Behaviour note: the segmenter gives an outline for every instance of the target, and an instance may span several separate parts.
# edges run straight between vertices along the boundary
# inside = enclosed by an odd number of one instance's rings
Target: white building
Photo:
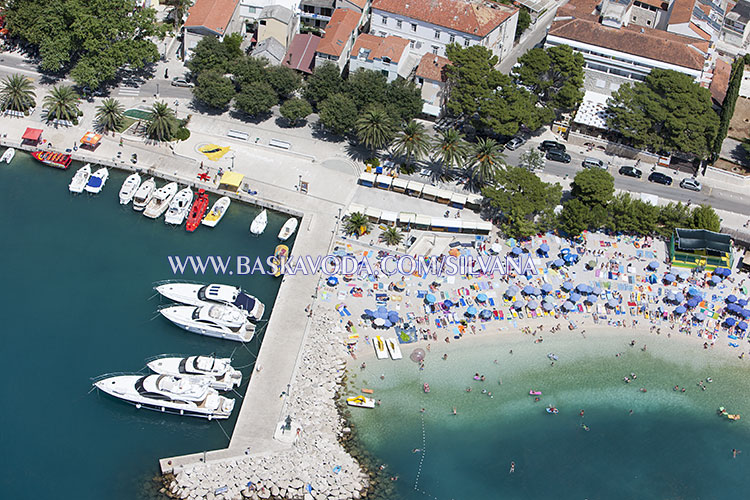
[[[380,37],[362,33],[355,41],[350,58],[350,74],[360,68],[380,72],[386,76],[388,83],[400,76],[406,79],[413,68],[413,64],[408,64],[409,40],[394,36]]]
[[[342,72],[349,61],[352,47],[357,36],[362,14],[352,10],[346,9],[335,9],[327,26],[326,31],[317,48],[316,53],[316,67],[328,61],[334,62]]]
[[[481,45],[492,51],[501,60],[509,53],[513,45],[518,17],[518,9],[511,6],[478,0],[373,0],[370,33],[380,36],[393,35],[410,40],[410,47],[415,54],[420,55],[431,53],[444,56],[446,44],[455,43],[464,46]]]
[[[415,75],[416,84],[420,87],[423,104],[422,114],[434,117],[440,117],[443,113],[443,108],[447,99],[446,86],[446,80],[445,67],[451,63],[447,58],[429,53],[423,55],[416,70]]]

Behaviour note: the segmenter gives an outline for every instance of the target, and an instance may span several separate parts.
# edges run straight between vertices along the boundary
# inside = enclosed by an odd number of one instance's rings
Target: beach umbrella
[[[506,244],[511,248],[516,246],[517,245],[517,241],[515,238],[511,238],[507,240]]]
[[[587,262],[587,267],[590,269],[592,269],[596,267],[596,261],[592,260],[591,260]]]
[[[525,301],[521,300],[517,300],[513,303],[513,307],[516,309],[521,309],[526,305]]]
[[[744,321],[742,321],[737,324],[738,328],[744,331],[745,329],[746,331],[748,327],[748,323]]]
[[[699,312],[694,313],[693,316],[696,320],[700,321],[704,321],[706,319],[706,315],[703,313],[699,311]]]
[[[541,291],[545,293],[549,293],[553,291],[554,287],[550,284],[548,283],[544,283],[541,287]]]
[[[674,313],[679,314],[677,315],[683,314],[686,312],[686,308],[684,306],[680,305],[681,306],[676,307],[674,311]]]
[[[616,308],[619,304],[618,300],[614,298],[609,298],[606,305],[611,308]]]
[[[675,292],[675,297],[674,301],[679,303],[684,301],[685,300],[685,296],[682,293],[678,292],[676,294]]]
[[[576,286],[576,291],[578,291],[580,293],[588,293],[588,285],[581,283]]]
[[[663,277],[664,281],[670,283],[674,282],[676,278],[675,275],[671,274],[672,273],[668,273]]]
[[[591,294],[593,295],[588,295],[585,299],[585,301],[589,303],[593,303],[597,301],[598,300],[598,296]]]
[[[658,262],[654,260],[655,261],[651,261],[648,265],[649,268],[654,270],[658,269],[659,265],[659,263]]]
[[[560,254],[562,256],[564,256],[572,252],[570,248],[563,248],[565,249],[561,249]]]
[[[479,316],[484,319],[488,319],[491,318],[493,312],[488,309],[484,309],[480,312]]]
[[[410,359],[415,362],[419,363],[425,359],[425,350],[421,348],[415,348],[410,355]]]
[[[742,309],[741,312],[741,316],[742,314],[743,318],[750,318],[750,310],[748,309]]]
[[[499,243],[495,243],[491,245],[490,250],[495,253],[498,254],[502,252],[502,245]]]
[[[384,326],[386,320],[383,318],[378,317],[373,321],[374,325],[379,326]]]
[[[591,293],[595,295],[601,295],[602,291],[601,288],[595,287],[596,288],[592,288]]]
[[[523,252],[523,250],[519,247],[516,246],[511,249],[511,254],[515,256],[518,256],[522,254]]]
[[[726,306],[725,311],[727,311],[731,313],[739,313],[741,310],[737,304],[731,303]]]
[[[747,305],[748,301],[745,299],[738,299],[737,303],[739,306],[744,307]]]
[[[735,318],[731,317],[729,317],[725,319],[725,324],[730,327],[735,325],[736,323],[736,322]]]
[[[572,290],[574,286],[572,282],[568,281],[566,281],[560,286],[565,290]]]
[[[567,301],[563,303],[562,308],[568,310],[572,310],[574,307],[573,303],[569,301]]]
[[[436,301],[436,297],[434,294],[428,293],[425,297],[425,302],[427,302],[429,304],[434,304]]]
[[[669,302],[674,302],[675,300],[675,295],[672,291],[668,291],[665,296],[665,300]]]
[[[388,313],[388,317],[387,319],[393,323],[397,323],[400,319],[398,312],[394,311],[389,311]]]
[[[731,270],[727,268],[723,267],[719,267],[714,270],[714,274],[724,277],[729,277],[727,276],[731,275]]]
[[[387,319],[386,319],[383,326],[386,328],[390,328],[394,323],[391,321]]]
[[[326,282],[327,285],[332,287],[337,285],[339,281],[337,277],[335,276],[329,276]]]
[[[550,311],[554,309],[554,304],[551,302],[544,302],[543,301],[542,306],[546,311]]]
[[[486,302],[488,298],[486,294],[482,293],[481,293],[477,295],[476,299],[477,301],[482,303]]]
[[[530,300],[527,305],[528,308],[534,310],[538,309],[539,305],[538,301],[534,300]]]
[[[549,252],[549,248],[548,244],[544,243],[542,243],[539,248],[540,251],[544,253],[545,253]]]
[[[690,276],[690,275],[689,271],[682,271],[677,274],[677,276],[682,280],[687,280]]]
[[[506,291],[505,294],[508,298],[513,297],[519,292],[519,288],[515,285],[511,285]]]
[[[475,316],[477,313],[477,309],[475,306],[471,306],[467,309],[466,314],[470,316]]]
[[[523,290],[524,294],[529,295],[533,295],[535,296],[540,294],[540,291],[535,287],[530,285],[526,285]]]
[[[581,295],[575,292],[570,295],[569,300],[574,303],[578,302],[581,298]]]
[[[563,260],[558,258],[559,259],[555,259],[552,264],[553,264],[554,267],[561,267],[564,265],[564,261]]]
[[[364,309],[364,314],[368,317],[373,317],[375,312],[369,309]]]
[[[443,301],[444,306],[449,308],[455,305],[454,304],[451,300],[450,300],[447,300]]]
[[[569,253],[563,257],[566,263],[572,263],[577,262],[579,258],[578,254],[574,253]]]
[[[693,297],[694,298],[690,298],[687,302],[687,306],[690,308],[693,308],[697,306],[699,304],[699,300],[697,298]]]
[[[721,278],[719,276],[715,275],[714,275],[709,278],[709,283],[713,285],[717,285],[721,282]]]
[[[690,287],[688,291],[688,295],[695,297],[702,297],[702,294],[700,290],[699,290],[695,287]]]
[[[730,295],[725,298],[727,299],[725,299],[727,303],[732,304],[736,302],[737,302],[737,298],[734,294],[730,294]]]

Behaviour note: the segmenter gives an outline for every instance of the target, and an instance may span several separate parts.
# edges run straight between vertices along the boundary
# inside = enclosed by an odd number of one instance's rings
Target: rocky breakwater
[[[166,476],[165,486],[167,494],[173,498],[214,500],[269,499],[340,500],[361,498],[369,484],[368,477],[354,458],[347,453],[338,440],[349,430],[334,404],[345,373],[347,353],[337,329],[337,320],[330,311],[321,311],[314,318],[304,346],[296,375],[291,384],[285,413],[293,418],[290,432],[295,434],[294,442],[285,450],[277,453],[249,455],[219,462],[201,463],[174,470],[175,476]]]

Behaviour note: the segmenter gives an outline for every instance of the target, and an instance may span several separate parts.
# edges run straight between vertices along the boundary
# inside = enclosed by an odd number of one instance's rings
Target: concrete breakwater
[[[167,486],[171,496],[182,499],[233,500],[242,498],[259,499],[277,498],[314,500],[357,499],[369,485],[368,477],[354,458],[347,453],[338,440],[346,430],[346,421],[339,415],[335,399],[345,373],[347,352],[336,329],[338,320],[333,317],[331,311],[321,311],[313,319],[312,327],[304,345],[299,367],[290,387],[286,411],[292,417],[290,447],[279,451],[255,454],[214,462],[185,465],[174,468],[174,477]]]

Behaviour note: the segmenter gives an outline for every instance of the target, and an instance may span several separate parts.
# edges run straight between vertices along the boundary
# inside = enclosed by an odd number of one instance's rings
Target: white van
[[[607,168],[605,164],[602,160],[596,158],[590,157],[585,157],[582,163],[584,168],[598,168],[605,169]]]

